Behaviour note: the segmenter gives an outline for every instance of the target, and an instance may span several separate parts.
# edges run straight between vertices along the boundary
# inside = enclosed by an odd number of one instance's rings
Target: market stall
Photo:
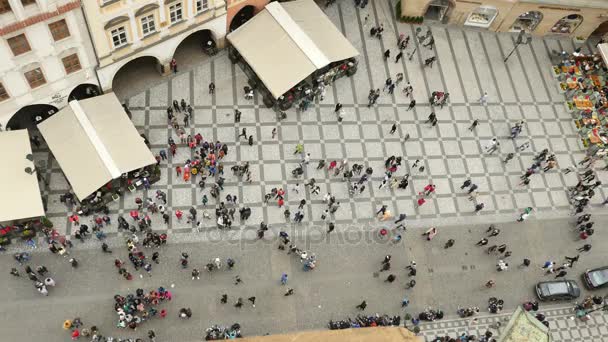
[[[288,2],[271,2],[259,13],[249,21],[227,36],[231,45],[229,54],[232,61],[239,64],[249,79],[250,86],[260,92],[266,105],[270,107],[277,105],[282,110],[289,108],[296,101],[306,95],[322,81],[326,86],[344,75],[350,76],[356,72],[357,63],[354,57],[358,55],[358,52],[312,0],[300,0]]]
[[[553,66],[553,75],[557,79],[559,91],[565,94],[566,98],[565,106],[567,111],[572,114],[576,126],[584,146],[594,149],[594,153],[600,152],[604,154],[608,152],[608,70],[600,54],[586,55],[579,52],[575,52],[564,57],[561,63]]]
[[[131,187],[138,183],[153,182],[156,177],[155,171],[156,160],[129,118],[114,93],[111,93],[79,101],[71,101],[68,106],[37,126],[40,131],[70,184],[74,193],[79,200],[90,206],[95,206],[117,198],[120,187]]]
[[[2,196],[0,196],[0,247],[9,244],[12,238],[17,237],[28,239],[34,236],[37,230],[42,226],[41,219],[45,215],[45,211],[40,192],[37,171],[33,159],[28,130],[0,131],[0,141],[2,160],[2,165],[0,169],[0,189],[2,189]]]

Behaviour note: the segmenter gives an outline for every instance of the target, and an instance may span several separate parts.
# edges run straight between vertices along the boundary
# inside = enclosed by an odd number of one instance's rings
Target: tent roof
[[[30,167],[34,170],[34,164],[25,157],[32,153],[28,130],[0,131],[0,145],[2,148],[1,153],[3,158],[0,170],[0,187],[4,196],[0,196],[0,222],[7,222],[22,219],[44,216],[45,214],[40,193],[40,190],[36,174],[29,174],[24,171],[26,167]]]
[[[275,2],[270,3],[259,13],[235,31],[229,34],[227,38],[262,81],[275,98],[279,97],[298,83],[315,71],[324,67],[331,63],[357,56],[358,52],[334,25],[313,0],[300,0],[283,3]]]
[[[80,101],[71,101],[68,106],[38,125],[41,132],[71,185],[77,197],[82,200],[111,180],[119,177],[124,173],[132,171],[157,162],[130,120],[114,93],[110,93]]]
[[[369,341],[382,342],[419,342],[423,341],[411,332],[401,327],[369,327],[367,328],[337,330],[311,331],[306,331],[287,334],[281,334],[264,336],[248,337],[241,339],[242,342],[315,342],[320,341],[343,342],[365,342]]]
[[[498,340],[502,342],[517,342],[521,341],[534,342],[551,342],[551,337],[549,333],[549,329],[531,314],[523,310],[521,306],[518,306],[516,310],[515,310],[506,326],[503,330]]]

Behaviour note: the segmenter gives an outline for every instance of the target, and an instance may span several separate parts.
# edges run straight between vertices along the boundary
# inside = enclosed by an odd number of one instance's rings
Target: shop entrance
[[[520,15],[515,21],[510,28],[510,32],[519,32],[523,30],[529,33],[533,32],[542,20],[543,16],[541,12],[537,11],[529,11],[531,12],[526,12]]]
[[[43,104],[35,104],[33,105],[29,105],[22,108],[14,114],[8,122],[6,128],[11,130],[24,129],[37,129],[36,125],[40,123],[57,112],[59,110],[54,106]]]
[[[72,90],[68,97],[68,102],[74,100],[80,100],[90,98],[102,94],[98,86],[93,84],[80,84]]]
[[[556,22],[554,26],[550,29],[552,33],[563,34],[568,35],[574,32],[583,21],[583,16],[576,14],[571,14],[564,17]]]
[[[437,21],[443,23],[447,22],[448,17],[448,13],[453,6],[450,0],[432,0],[429,4],[426,11],[424,16],[425,20]]]

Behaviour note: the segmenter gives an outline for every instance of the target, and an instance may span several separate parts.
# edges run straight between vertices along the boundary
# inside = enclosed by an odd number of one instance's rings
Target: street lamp
[[[518,35],[515,46],[514,46],[512,50],[509,54],[504,60],[505,64],[509,58],[517,48],[518,46],[522,44],[526,44],[530,43],[532,39],[530,36],[526,37],[525,36],[525,30],[522,29]],[[525,42],[524,40],[525,37]]]

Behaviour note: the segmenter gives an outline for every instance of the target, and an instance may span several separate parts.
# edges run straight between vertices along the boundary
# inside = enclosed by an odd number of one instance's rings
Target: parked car
[[[574,280],[554,280],[552,281],[547,281],[539,282],[536,286],[536,292],[539,300],[544,301],[569,300],[578,298],[580,295],[580,289],[577,284]]]
[[[583,281],[585,285],[588,289],[596,289],[608,286],[608,266],[607,266],[597,268],[588,270],[582,275]]]

